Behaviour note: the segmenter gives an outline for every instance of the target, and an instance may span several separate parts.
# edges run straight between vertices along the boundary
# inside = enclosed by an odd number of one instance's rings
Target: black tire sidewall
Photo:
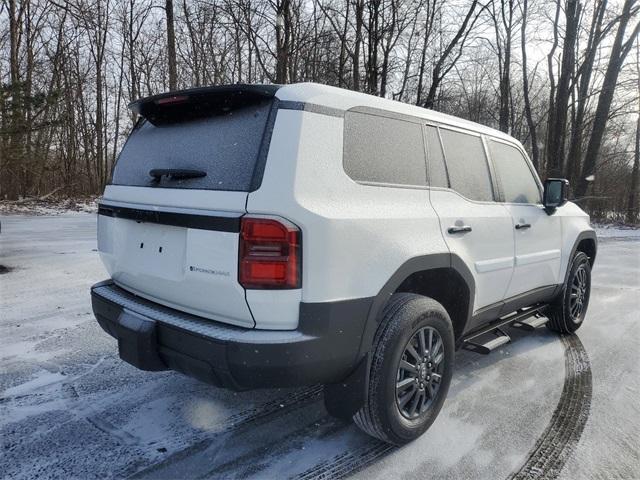
[[[446,398],[453,371],[455,354],[454,335],[450,319],[445,309],[434,300],[416,295],[390,319],[390,323],[378,346],[382,351],[375,353],[382,354],[384,359],[377,372],[371,372],[381,377],[378,386],[376,406],[377,413],[376,417],[381,421],[383,429],[395,443],[402,444],[417,438],[429,428],[437,416]],[[404,418],[396,405],[396,378],[398,366],[406,344],[417,331],[425,327],[433,327],[440,335],[444,345],[444,366],[441,385],[436,400],[423,415],[414,421]]]
[[[576,331],[582,324],[586,315],[590,298],[591,280],[591,271],[588,256],[582,252],[578,252],[574,257],[571,266],[570,272],[564,287],[562,303],[564,329],[569,332]],[[587,290],[586,297],[583,309],[581,313],[579,322],[574,322],[571,316],[570,300],[571,290],[571,286],[580,267],[585,268],[587,279]]]

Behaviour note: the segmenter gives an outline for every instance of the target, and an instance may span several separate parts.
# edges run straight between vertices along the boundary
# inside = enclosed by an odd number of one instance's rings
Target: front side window
[[[345,172],[353,179],[360,182],[365,182],[424,187],[427,183],[424,144],[421,124],[367,113],[347,111],[344,120],[344,152],[343,163]]]
[[[504,197],[504,202],[515,203],[527,203],[534,204],[541,203],[540,191],[530,168],[525,158],[520,150],[511,145],[505,143],[489,140],[489,149],[496,172],[497,180]]]
[[[440,131],[443,144],[450,185],[452,189],[469,199],[479,201],[493,201],[493,193],[488,165],[481,138],[476,136],[447,129],[442,127]]]

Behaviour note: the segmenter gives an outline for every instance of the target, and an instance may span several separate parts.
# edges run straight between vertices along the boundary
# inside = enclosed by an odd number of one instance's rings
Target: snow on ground
[[[0,201],[0,215],[57,215],[79,213],[95,213],[97,210],[97,197],[94,196],[75,199],[64,198],[60,199],[56,198],[40,199],[27,199],[16,201]]]
[[[1,216],[0,264],[7,267],[0,283],[0,477],[13,479],[42,478],[177,478],[212,477],[287,478],[305,473],[312,477],[344,465],[344,473],[354,472],[357,478],[505,478],[524,462],[529,452],[547,426],[560,397],[564,380],[564,351],[559,338],[543,329],[531,334],[509,329],[514,341],[488,357],[460,351],[456,357],[456,371],[445,407],[427,435],[402,448],[390,448],[360,433],[355,426],[327,417],[317,388],[260,391],[236,393],[218,389],[172,372],[141,372],[118,359],[116,342],[100,329],[91,313],[89,285],[106,277],[96,252],[95,215],[74,213],[54,216]],[[562,478],[640,478],[637,437],[640,426],[637,398],[640,391],[640,369],[637,300],[640,295],[640,236],[604,228],[607,239],[601,243],[594,278],[590,310],[580,336],[592,361],[593,381],[591,412],[579,444],[562,473]]]
[[[622,224],[595,224],[594,228],[598,237],[601,238],[636,238],[640,239],[640,228],[636,226],[629,226]]]

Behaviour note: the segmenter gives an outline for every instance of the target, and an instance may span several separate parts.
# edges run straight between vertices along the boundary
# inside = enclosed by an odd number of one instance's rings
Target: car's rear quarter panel
[[[375,296],[399,267],[410,258],[431,253],[448,251],[441,236],[438,219],[429,202],[428,189],[373,186],[358,184],[347,176],[342,166],[343,122],[342,117],[297,110],[281,110],[277,114],[266,168],[261,187],[248,195],[247,209],[250,214],[280,214],[296,224],[302,229],[303,259],[303,280],[300,300],[304,302],[324,302]],[[262,317],[267,315],[268,302],[262,302],[259,309],[255,308],[251,291],[247,291],[247,297],[258,326]],[[271,301],[274,307],[288,293],[284,292],[271,292]]]

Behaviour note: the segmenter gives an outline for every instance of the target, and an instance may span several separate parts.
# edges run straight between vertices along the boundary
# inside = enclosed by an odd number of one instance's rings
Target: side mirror
[[[545,210],[548,214],[552,214],[556,209],[564,205],[568,201],[569,185],[569,181],[565,179],[553,178],[545,180],[544,187],[544,194],[543,203]]]

